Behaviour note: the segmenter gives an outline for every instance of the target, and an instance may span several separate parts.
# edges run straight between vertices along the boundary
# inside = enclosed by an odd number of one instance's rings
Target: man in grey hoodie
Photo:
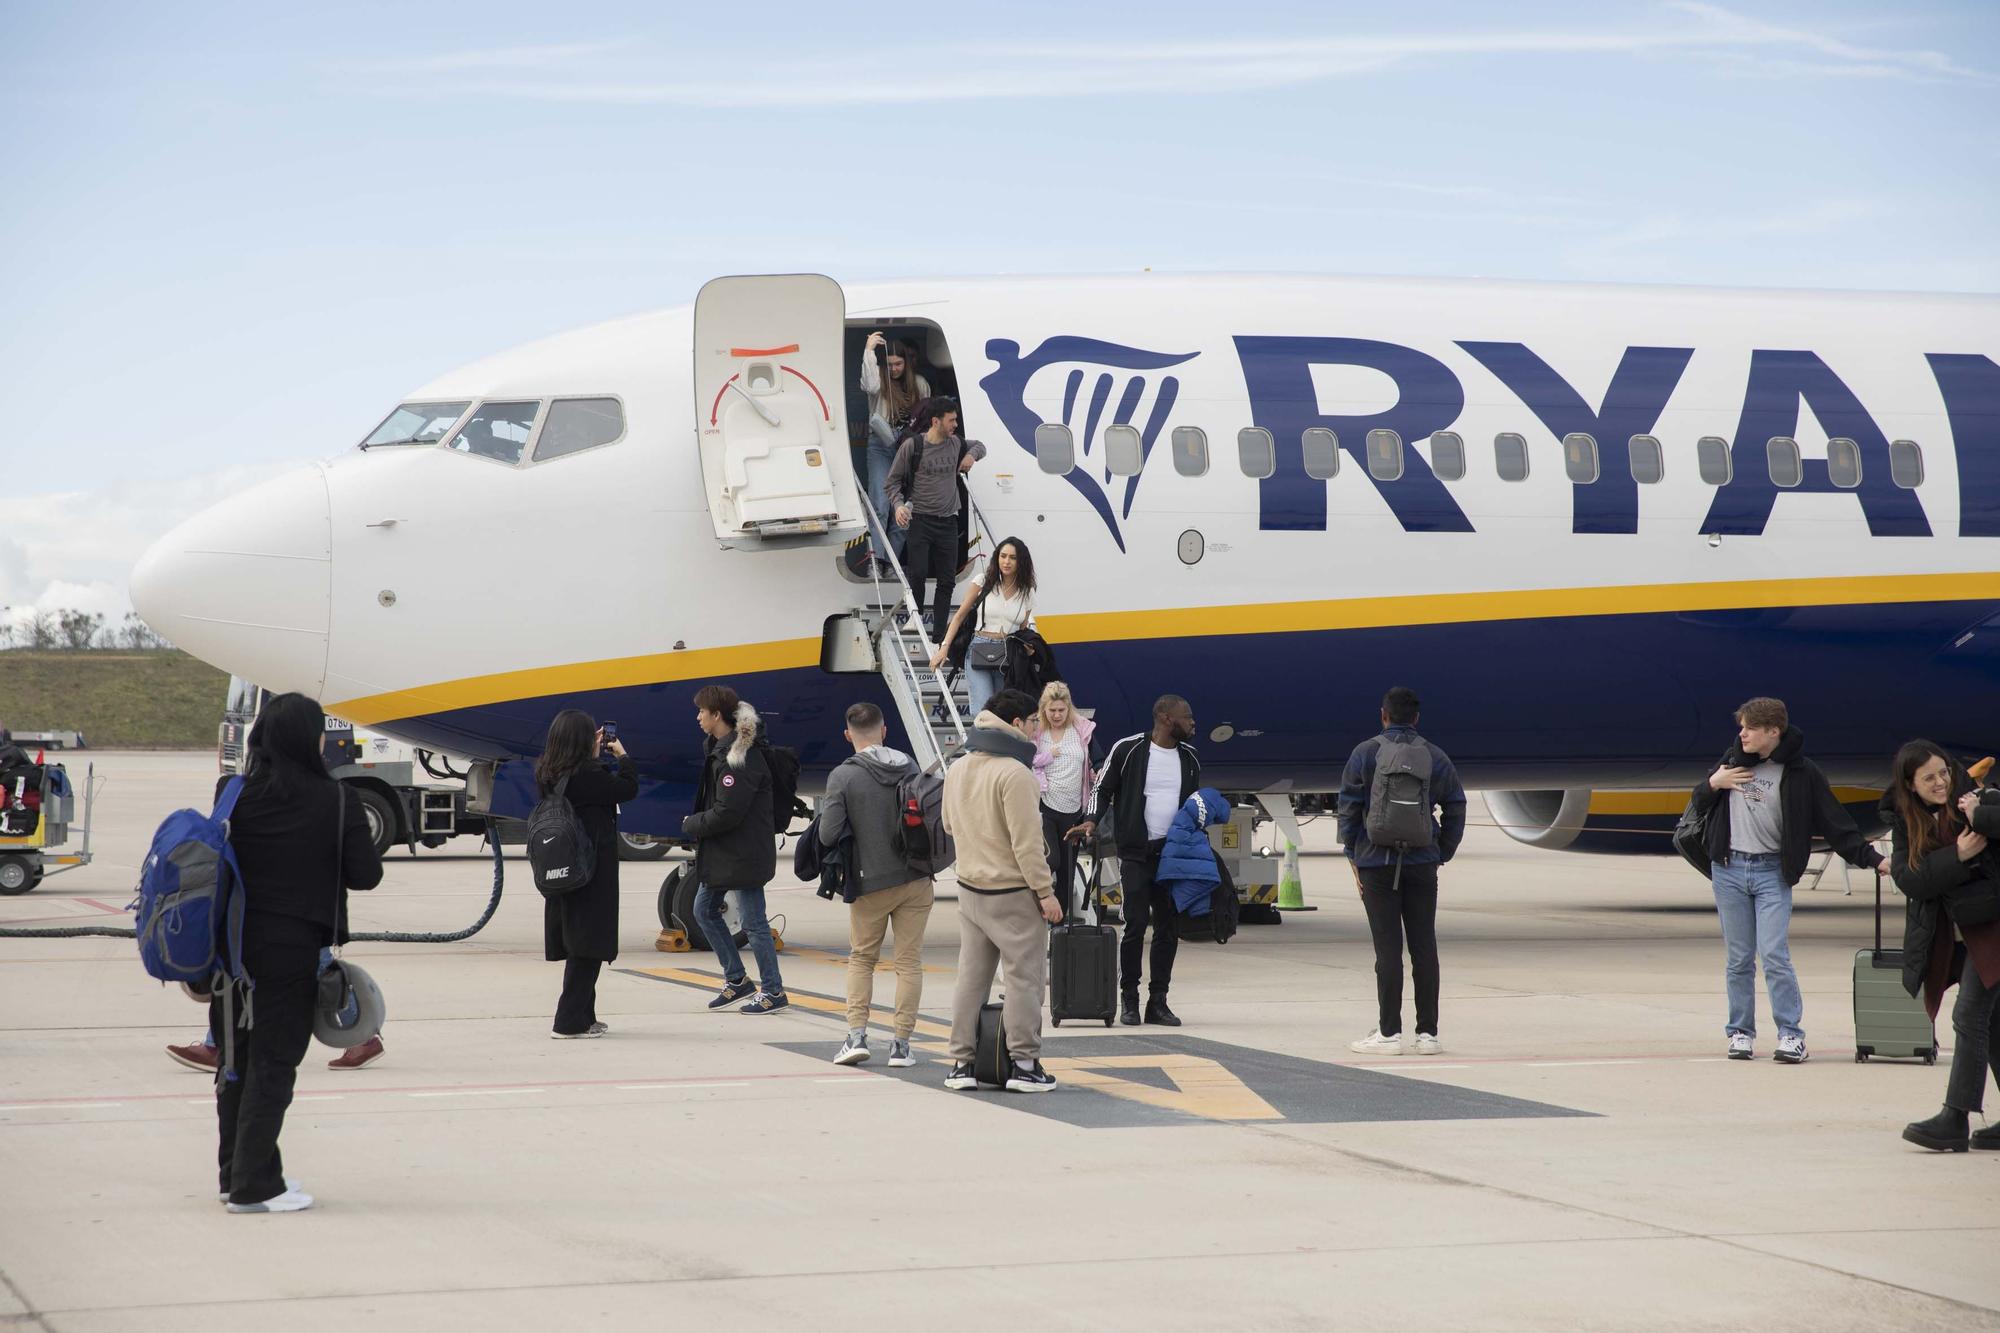
[[[850,905],[850,952],[847,970],[848,1037],[833,1061],[840,1065],[861,1064],[870,1058],[867,1035],[875,971],[886,933],[893,926],[897,983],[893,1036],[888,1063],[892,1068],[913,1066],[909,1045],[920,1005],[923,979],[921,952],[927,921],[933,906],[933,881],[929,876],[913,877],[894,839],[900,813],[897,784],[919,771],[913,758],[886,745],[885,717],[876,705],[863,702],[847,709],[845,736],[856,752],[832,771],[818,815],[822,846],[830,847],[851,834],[854,848],[851,871],[859,879],[858,893]]]

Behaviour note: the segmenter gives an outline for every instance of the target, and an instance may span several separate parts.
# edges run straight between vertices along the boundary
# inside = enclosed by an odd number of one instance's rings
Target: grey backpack
[[[1433,752],[1423,739],[1413,736],[1407,740],[1383,739],[1378,749],[1364,822],[1366,836],[1374,846],[1400,854],[1432,847],[1436,839],[1430,786],[1433,769]]]

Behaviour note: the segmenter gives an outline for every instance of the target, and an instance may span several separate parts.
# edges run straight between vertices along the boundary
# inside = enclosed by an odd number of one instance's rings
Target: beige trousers
[[[995,894],[979,893],[962,887],[958,898],[961,939],[949,1055],[955,1061],[972,1061],[975,1052],[978,1012],[988,998],[996,967],[1001,971],[1005,990],[1003,1022],[1008,1048],[1016,1063],[1039,1059],[1042,1015],[1047,983],[1048,929],[1033,893],[1025,889]]]
[[[924,877],[896,887],[858,896],[850,905],[850,952],[847,971],[847,1019],[850,1030],[866,1029],[871,1011],[875,970],[887,931],[894,926],[894,966],[897,978],[893,1036],[906,1041],[913,1033],[920,1005],[923,981],[921,949],[934,898],[932,879]]]

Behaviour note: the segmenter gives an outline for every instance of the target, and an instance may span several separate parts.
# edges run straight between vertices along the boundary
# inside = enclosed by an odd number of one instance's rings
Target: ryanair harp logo
[[[996,367],[979,382],[1007,430],[1019,447],[1034,456],[1037,426],[1060,423],[1071,431],[1075,463],[1065,476],[1101,517],[1112,539],[1124,550],[1120,521],[1129,516],[1145,463],[1167,422],[1180,391],[1179,377],[1158,373],[1192,360],[1198,353],[1159,353],[1079,336],[1050,337],[1024,357],[1013,339],[990,339],[984,351]],[[1142,464],[1138,473],[1119,479],[1106,468],[1102,440],[1112,426],[1129,426],[1139,432]]]

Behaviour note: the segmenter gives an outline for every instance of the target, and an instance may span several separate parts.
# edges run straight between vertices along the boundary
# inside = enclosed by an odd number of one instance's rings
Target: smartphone
[[[618,739],[618,725],[611,721],[601,723],[601,729],[603,736],[603,741],[607,744]]]

